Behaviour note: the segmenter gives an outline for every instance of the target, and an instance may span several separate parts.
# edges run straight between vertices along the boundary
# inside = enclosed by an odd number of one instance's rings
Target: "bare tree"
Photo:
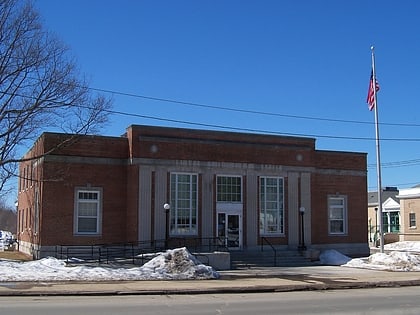
[[[8,207],[4,201],[0,199],[0,230],[10,231],[8,232],[16,233],[17,229],[17,213],[12,208]]]
[[[31,143],[47,128],[51,131],[57,131],[77,135],[96,132],[106,121],[112,101],[100,95],[93,95],[85,80],[80,74],[75,62],[69,53],[69,49],[57,38],[43,28],[38,14],[30,1],[22,0],[0,0],[0,194],[4,188],[6,182],[15,174],[17,163],[21,160],[17,155],[18,149]]]

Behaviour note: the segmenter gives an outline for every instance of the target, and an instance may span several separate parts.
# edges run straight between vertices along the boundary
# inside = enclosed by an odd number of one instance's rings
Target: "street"
[[[420,287],[397,287],[392,288],[304,291],[273,293],[235,294],[170,295],[102,296],[56,296],[34,297],[0,297],[0,315],[19,315],[23,314],[40,315],[74,315],[87,314],[91,315],[144,314],[170,314],[174,315],[197,314],[239,314],[243,315],[266,314],[382,314],[386,313],[399,314],[420,314]]]

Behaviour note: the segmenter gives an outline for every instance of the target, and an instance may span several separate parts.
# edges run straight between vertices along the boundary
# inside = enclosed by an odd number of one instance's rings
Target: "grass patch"
[[[17,251],[2,251],[4,252],[0,252],[0,259],[8,259],[22,261],[28,261],[32,260],[32,258],[31,256],[21,252]]]

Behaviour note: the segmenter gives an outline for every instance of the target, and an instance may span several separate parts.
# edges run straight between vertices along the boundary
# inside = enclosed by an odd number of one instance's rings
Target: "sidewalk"
[[[0,282],[0,296],[29,296],[52,295],[130,295],[141,294],[145,295],[178,294],[230,293],[263,292],[273,292],[339,289],[400,286],[420,286],[420,272],[392,272],[331,266],[313,266],[309,267],[284,267],[221,271],[221,278],[216,280],[190,280],[158,281],[126,281],[102,282]]]

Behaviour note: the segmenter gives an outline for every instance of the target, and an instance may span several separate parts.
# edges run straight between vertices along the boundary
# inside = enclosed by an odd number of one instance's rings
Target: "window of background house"
[[[172,173],[171,176],[170,188],[171,198],[170,221],[170,235],[196,235],[197,231],[198,185],[198,174]]]
[[[75,221],[75,234],[88,234],[88,235],[101,233],[101,191],[92,189],[93,190],[79,189],[76,192],[76,198]]]
[[[329,234],[334,235],[341,235],[347,233],[347,204],[345,196],[330,196],[328,199],[328,218]]]
[[[217,202],[242,202],[242,177],[238,176],[217,176]]]
[[[271,177],[261,177],[260,180],[260,235],[279,234],[284,233],[284,201],[283,178]]]
[[[414,213],[409,213],[409,227],[412,228],[416,228],[416,214]]]

